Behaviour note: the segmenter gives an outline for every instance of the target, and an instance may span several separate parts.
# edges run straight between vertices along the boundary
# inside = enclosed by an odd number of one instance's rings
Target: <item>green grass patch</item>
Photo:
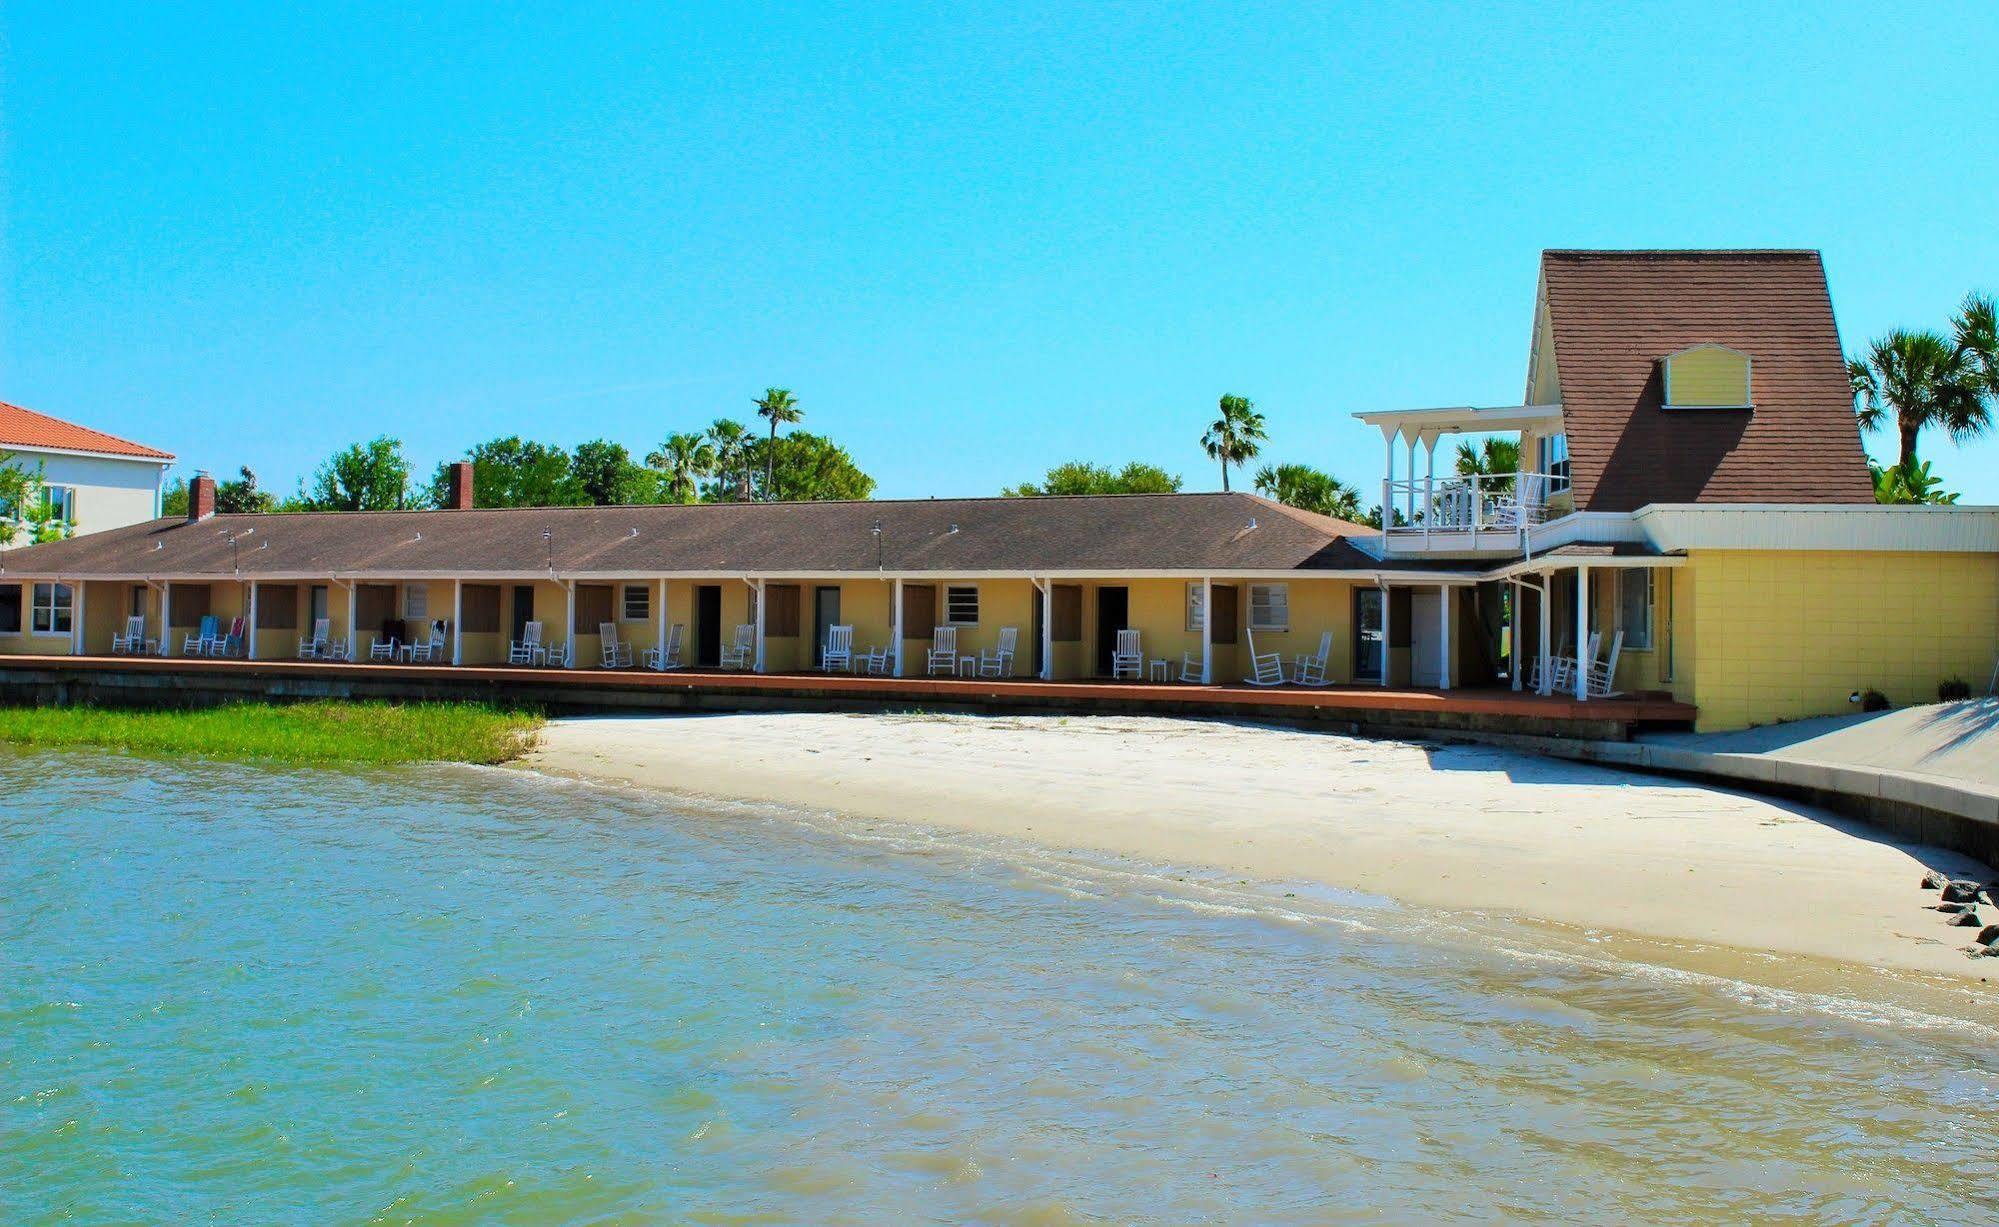
[[[502,763],[527,752],[543,721],[536,713],[482,704],[313,701],[294,704],[243,703],[189,710],[76,707],[0,708],[0,743],[31,748],[103,747],[144,755],[263,760],[299,764],[390,764],[423,762]]]

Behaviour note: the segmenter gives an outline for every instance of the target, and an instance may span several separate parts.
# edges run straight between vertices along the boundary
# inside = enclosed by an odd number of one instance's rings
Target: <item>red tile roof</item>
[[[55,449],[152,460],[173,460],[172,454],[12,404],[0,402],[0,448]]]
[[[1629,511],[1650,503],[1873,503],[1873,493],[1820,256],[1816,251],[1552,251],[1543,253],[1542,269],[1578,508],[1594,511]],[[1704,342],[1746,351],[1752,362],[1752,410],[1664,409],[1660,358]]]

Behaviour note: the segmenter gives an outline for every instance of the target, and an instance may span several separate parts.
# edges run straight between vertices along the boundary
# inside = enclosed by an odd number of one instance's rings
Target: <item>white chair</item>
[[[157,648],[157,641],[148,639],[145,634],[145,617],[141,615],[127,618],[123,634],[114,634],[111,646],[113,654],[150,654]]]
[[[1269,687],[1284,684],[1283,658],[1280,652],[1261,653],[1257,651],[1253,630],[1246,630],[1248,650],[1252,667],[1251,672],[1245,676],[1244,681],[1252,685]]]
[[[305,660],[330,658],[330,619],[320,618],[313,620],[310,636],[299,639],[299,658]]]
[[[1620,630],[1614,635],[1607,658],[1600,664],[1592,662],[1585,677],[1585,692],[1588,697],[1597,698],[1614,697],[1617,693],[1613,688],[1624,632]]]
[[[1136,628],[1123,628],[1116,631],[1112,659],[1112,676],[1114,680],[1128,676],[1133,680],[1142,680],[1145,662],[1141,646],[1140,631]]]
[[[665,648],[652,647],[644,650],[643,661],[645,667],[658,671],[667,671],[682,668],[681,656],[684,625],[676,623],[670,626]]]
[[[1012,674],[1018,636],[1018,627],[1008,626],[1000,628],[997,644],[993,649],[981,651],[979,659],[979,676],[984,677],[1006,677]]]
[[[1493,518],[1496,526],[1510,528],[1524,528],[1540,522],[1544,516],[1547,490],[1545,474],[1521,473],[1516,476],[1513,491],[1500,495],[1494,502]]]
[[[853,649],[854,627],[850,625],[833,625],[828,628],[828,638],[822,653],[820,667],[823,672],[850,671],[853,663]]]
[[[1538,692],[1543,689],[1544,681],[1551,690],[1553,686],[1553,676],[1557,662],[1569,652],[1569,642],[1566,637],[1561,640],[1555,653],[1551,655],[1544,651],[1539,653],[1533,658],[1527,677],[1527,689]]]
[[[755,626],[751,624],[740,624],[735,627],[733,640],[722,648],[720,667],[727,669],[749,669],[753,667],[755,650]]]
[[[510,643],[508,661],[512,665],[532,665],[541,663],[545,656],[542,640],[543,627],[541,621],[528,621],[523,626],[521,639]]]
[[[619,638],[616,624],[612,622],[599,623],[600,657],[602,666],[609,669],[628,668],[632,666],[634,656],[631,646]]]
[[[383,660],[394,661],[400,654],[402,645],[397,637],[379,634],[370,645],[370,661]]]
[[[1316,655],[1298,654],[1294,659],[1292,679],[1297,684],[1311,686],[1327,686],[1326,671],[1333,637],[1331,631],[1323,632]]]
[[[892,656],[890,648],[886,646],[871,646],[856,655],[857,671],[876,676],[885,675],[889,672]]]
[[[196,630],[184,637],[182,655],[204,656],[209,655],[211,646],[219,637],[220,626],[219,617],[214,615],[203,615]]]
[[[427,639],[420,641],[413,641],[402,646],[401,652],[403,659],[411,663],[435,663],[445,660],[446,624],[441,620],[432,620]]]
[[[1555,693],[1574,694],[1577,669],[1581,666],[1585,671],[1594,664],[1601,641],[1600,632],[1591,632],[1586,639],[1584,650],[1580,657],[1561,656],[1556,658],[1553,667],[1552,687]]]
[[[1180,683],[1195,684],[1204,684],[1204,669],[1205,659],[1202,653],[1191,651],[1183,652],[1179,679]]]
[[[227,659],[245,655],[246,632],[244,619],[240,616],[233,619],[228,630],[211,640],[206,654]]]
[[[958,629],[954,626],[938,626],[933,629],[932,644],[927,654],[927,674],[933,676],[939,675],[956,676],[958,661],[956,635]]]
[[[337,661],[351,661],[350,645],[348,639],[334,639],[328,638],[322,659]]]

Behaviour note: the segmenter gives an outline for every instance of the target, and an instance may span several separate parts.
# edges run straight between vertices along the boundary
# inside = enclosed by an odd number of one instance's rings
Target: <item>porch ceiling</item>
[[[1358,420],[1376,427],[1389,436],[1401,435],[1412,439],[1425,435],[1519,431],[1560,419],[1562,411],[1560,404],[1487,407],[1462,406],[1366,412],[1353,414]]]

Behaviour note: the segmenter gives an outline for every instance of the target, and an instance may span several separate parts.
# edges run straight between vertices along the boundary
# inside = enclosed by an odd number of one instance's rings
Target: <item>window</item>
[[[1619,571],[1617,628],[1624,634],[1623,645],[1626,649],[1645,650],[1652,648],[1652,582],[1653,572],[1651,568],[1627,568]]]
[[[0,584],[0,634],[19,634],[22,628],[22,589],[20,584]]]
[[[423,584],[412,584],[404,586],[404,620],[422,620],[428,618],[428,586]]]
[[[44,485],[41,491],[42,506],[52,519],[63,523],[75,524],[75,488],[66,486]]]
[[[979,589],[974,586],[946,586],[945,591],[945,624],[953,626],[976,626],[979,621]]]
[[[1205,622],[1203,601],[1204,587],[1202,583],[1188,583],[1186,594],[1186,629],[1191,632],[1202,631]]]
[[[1251,630],[1284,631],[1289,629],[1288,604],[1288,586],[1284,584],[1251,584],[1250,589],[1250,626]]]
[[[1751,361],[1747,354],[1721,345],[1703,344],[1669,355],[1662,360],[1664,403],[1667,408],[1751,408]]]
[[[629,621],[644,621],[650,619],[650,588],[645,585],[626,585],[623,589],[623,619]]]
[[[33,586],[32,603],[32,628],[36,634],[70,634],[72,630],[72,592],[67,584],[37,583]]]
[[[1567,489],[1570,469],[1569,452],[1566,433],[1539,437],[1537,471],[1556,479],[1550,482],[1550,494]]]

